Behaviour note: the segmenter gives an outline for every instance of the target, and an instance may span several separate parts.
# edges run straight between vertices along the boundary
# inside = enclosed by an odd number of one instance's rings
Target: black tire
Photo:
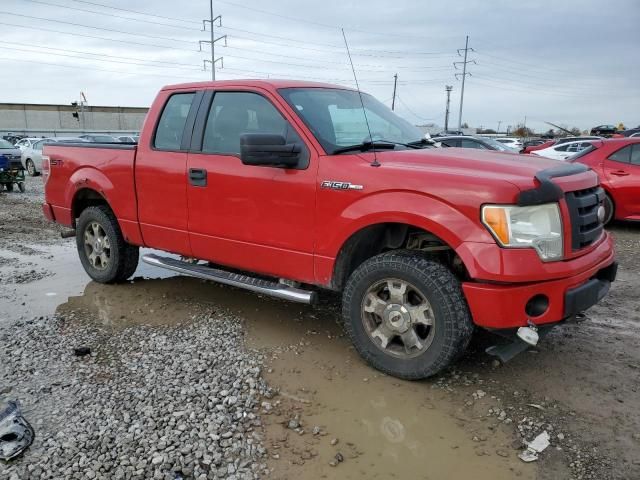
[[[30,176],[38,176],[39,174],[40,173],[36,171],[35,165],[31,159],[27,159],[26,162],[26,167],[27,171]]]
[[[465,351],[473,334],[474,328],[469,310],[461,288],[460,282],[446,266],[418,252],[399,250],[378,255],[366,261],[355,270],[348,280],[343,295],[343,315],[346,330],[358,352],[373,367],[387,374],[404,379],[413,380],[426,378],[436,374],[446,367]],[[372,286],[389,278],[395,278],[408,283],[428,301],[433,313],[434,334],[426,350],[411,358],[401,358],[393,355],[372,339],[365,326],[363,306],[365,301],[365,296]]]
[[[614,218],[615,214],[615,205],[613,201],[609,195],[605,194],[604,204],[605,212],[605,219],[603,223],[604,225],[608,225]]]
[[[139,248],[129,244],[125,241],[116,218],[108,206],[103,205],[85,208],[81,213],[76,226],[76,243],[81,262],[88,275],[94,280],[100,283],[113,283],[125,281],[134,273],[137,267],[139,258]],[[106,249],[109,257],[103,268],[97,268],[92,263],[85,247],[85,233],[88,227],[95,224],[100,227],[109,241],[110,248]]]
[[[18,187],[21,193],[24,193],[26,191],[25,184],[24,182],[19,182],[18,185]]]
[[[5,184],[7,192],[13,192],[14,189],[13,184],[14,183],[7,183]]]

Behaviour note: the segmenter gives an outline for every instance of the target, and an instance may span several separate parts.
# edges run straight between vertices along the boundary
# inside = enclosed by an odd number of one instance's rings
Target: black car
[[[610,136],[618,132],[616,126],[612,125],[598,125],[600,126],[593,127],[590,132],[590,135],[599,136]]]
[[[619,133],[626,137],[636,136],[640,136],[640,127],[636,127],[636,128],[629,129],[619,132],[617,133]]]
[[[434,141],[439,143],[444,147],[469,148],[491,150],[512,153],[518,153],[517,151],[489,137],[483,137],[459,135],[453,136],[446,136],[434,138]]]

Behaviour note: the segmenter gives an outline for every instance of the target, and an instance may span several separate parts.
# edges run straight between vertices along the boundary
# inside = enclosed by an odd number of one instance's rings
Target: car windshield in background
[[[368,141],[379,142],[409,143],[421,141],[424,137],[421,131],[396,115],[386,106],[368,94],[362,94],[362,103],[358,91],[328,88],[285,88],[278,91],[298,114],[327,152],[332,153],[342,148],[361,144]],[[399,149],[410,148],[397,145]],[[369,135],[369,127],[371,132],[371,139]],[[364,102],[364,112],[362,106]]]
[[[506,144],[492,138],[488,137],[483,137],[483,141],[493,147],[497,150],[510,153],[518,153],[518,150],[515,149],[510,147]]]
[[[13,149],[11,150],[18,148],[9,142],[3,139],[0,139],[0,149]]]
[[[598,148],[596,145],[592,144],[583,149],[567,158],[566,161],[571,162],[573,162],[585,156]]]

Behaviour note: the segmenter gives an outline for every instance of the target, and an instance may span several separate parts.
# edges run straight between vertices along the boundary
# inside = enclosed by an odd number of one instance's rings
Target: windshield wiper
[[[406,145],[412,148],[424,148],[429,147],[434,145],[434,142],[431,140],[427,140],[426,138],[422,138],[416,141],[408,142]]]
[[[378,141],[374,142],[363,142],[359,144],[337,148],[331,154],[337,154],[344,153],[352,151],[359,151],[364,152],[373,149],[394,149],[396,144],[397,143],[392,142],[382,141]]]

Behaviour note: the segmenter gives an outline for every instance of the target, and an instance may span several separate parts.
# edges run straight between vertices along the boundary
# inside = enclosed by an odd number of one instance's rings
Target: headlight
[[[559,207],[557,203],[549,203],[544,205],[522,207],[518,206],[486,205],[482,207],[482,222],[489,229],[501,246],[513,248],[534,248],[543,261],[560,260],[563,256],[563,246],[562,225]]]

